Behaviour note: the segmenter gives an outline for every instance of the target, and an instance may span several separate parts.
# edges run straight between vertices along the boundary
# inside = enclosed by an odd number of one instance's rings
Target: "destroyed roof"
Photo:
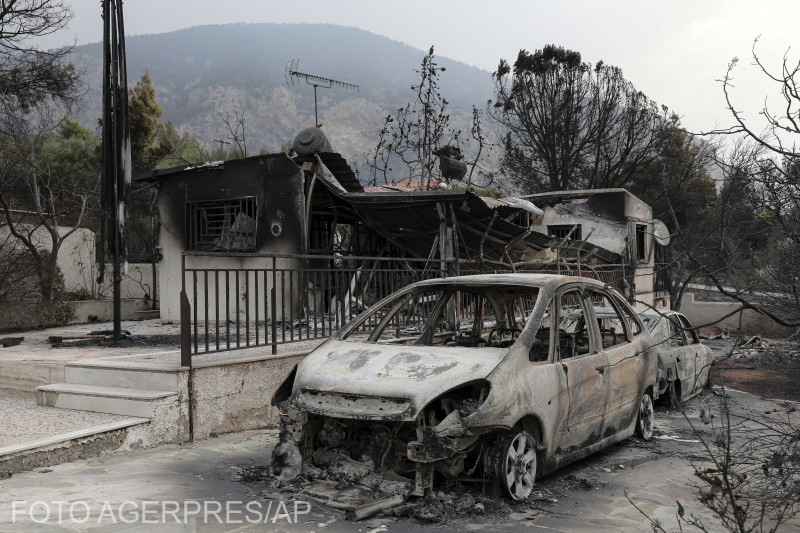
[[[619,263],[619,255],[582,241],[562,241],[519,225],[510,220],[522,210],[529,212],[538,208],[528,202],[517,202],[482,198],[467,190],[424,191],[402,192],[380,188],[369,188],[371,192],[347,193],[323,180],[332,194],[347,204],[367,223],[386,238],[416,257],[438,256],[438,239],[441,217],[447,217],[448,223],[456,228],[454,240],[458,247],[460,259],[494,261],[504,263],[520,261],[526,251],[560,247],[561,258],[594,255],[608,263]]]
[[[324,164],[346,191],[351,192],[363,192],[364,189],[357,177],[343,156],[337,153],[319,153],[317,154]],[[300,156],[295,161],[302,159]]]

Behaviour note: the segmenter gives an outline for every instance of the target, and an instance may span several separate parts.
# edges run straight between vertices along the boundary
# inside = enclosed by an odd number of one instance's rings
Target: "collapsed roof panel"
[[[494,261],[504,263],[536,260],[536,252],[558,247],[562,258],[587,257],[592,254],[607,263],[619,263],[619,255],[604,249],[578,241],[560,241],[542,233],[531,231],[525,219],[530,216],[540,216],[543,212],[531,202],[523,199],[486,199],[466,190],[400,192],[389,188],[372,187],[366,192],[346,192],[323,179],[324,183],[331,193],[358,213],[361,218],[387,239],[414,256],[429,257],[438,255],[437,244],[442,217],[446,217],[446,224],[455,227],[454,240],[457,244],[460,259]]]

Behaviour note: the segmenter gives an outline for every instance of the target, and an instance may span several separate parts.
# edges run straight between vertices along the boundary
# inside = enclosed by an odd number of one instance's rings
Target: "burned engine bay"
[[[332,500],[328,490],[320,490],[319,483],[326,481],[345,481],[370,488],[372,494],[392,507],[403,505],[409,496],[423,497],[431,494],[436,484],[460,481],[475,481],[485,483],[491,476],[498,453],[492,447],[497,438],[495,433],[473,434],[461,422],[481,405],[489,393],[488,381],[479,380],[457,388],[437,399],[421,412],[416,421],[381,421],[334,417],[298,411],[284,404],[282,411],[280,442],[273,453],[272,472],[282,488],[299,488],[303,494],[318,497],[333,507],[346,506],[354,500],[353,490],[347,496]],[[354,513],[350,517],[358,519],[365,517]],[[387,510],[381,507],[377,512]]]

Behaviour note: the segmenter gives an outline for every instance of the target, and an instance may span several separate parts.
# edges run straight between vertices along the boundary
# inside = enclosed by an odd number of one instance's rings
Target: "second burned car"
[[[287,427],[294,427],[303,461],[320,466],[341,453],[356,461],[371,460],[376,467],[414,480],[412,494],[423,495],[433,484],[434,476],[453,478],[468,476],[493,479],[510,498],[520,500],[530,496],[536,478],[635,433],[649,440],[653,430],[653,397],[656,386],[657,359],[650,333],[620,295],[599,282],[584,278],[528,274],[500,274],[457,277],[419,282],[406,287],[377,303],[308,355],[293,370],[275,394],[273,404],[281,406]],[[600,318],[595,309],[612,310],[613,320]]]
[[[667,402],[675,405],[696,395],[707,385],[711,367],[714,361],[712,349],[700,342],[697,332],[684,315],[675,311],[666,311],[650,310],[640,315],[653,337],[659,360],[658,377],[658,390],[660,395],[664,395]]]

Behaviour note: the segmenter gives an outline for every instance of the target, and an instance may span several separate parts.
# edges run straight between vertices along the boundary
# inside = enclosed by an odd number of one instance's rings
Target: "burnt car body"
[[[618,292],[592,279],[542,274],[497,274],[446,278],[415,283],[378,302],[301,361],[276,392],[272,404],[281,406],[288,427],[293,425],[304,460],[325,467],[334,455],[343,452],[353,459],[372,460],[377,467],[415,478],[412,494],[421,495],[432,486],[434,472],[449,478],[475,476],[494,479],[512,499],[524,499],[531,493],[535,478],[636,433],[651,438],[657,363],[651,335]],[[594,308],[611,308],[617,315],[613,334],[595,314]]]
[[[694,396],[702,390],[708,383],[711,365],[715,362],[713,352],[709,347],[701,343],[696,330],[684,315],[675,311],[665,311],[649,310],[640,315],[653,337],[658,355],[658,396],[663,395],[668,403],[675,405]]]

